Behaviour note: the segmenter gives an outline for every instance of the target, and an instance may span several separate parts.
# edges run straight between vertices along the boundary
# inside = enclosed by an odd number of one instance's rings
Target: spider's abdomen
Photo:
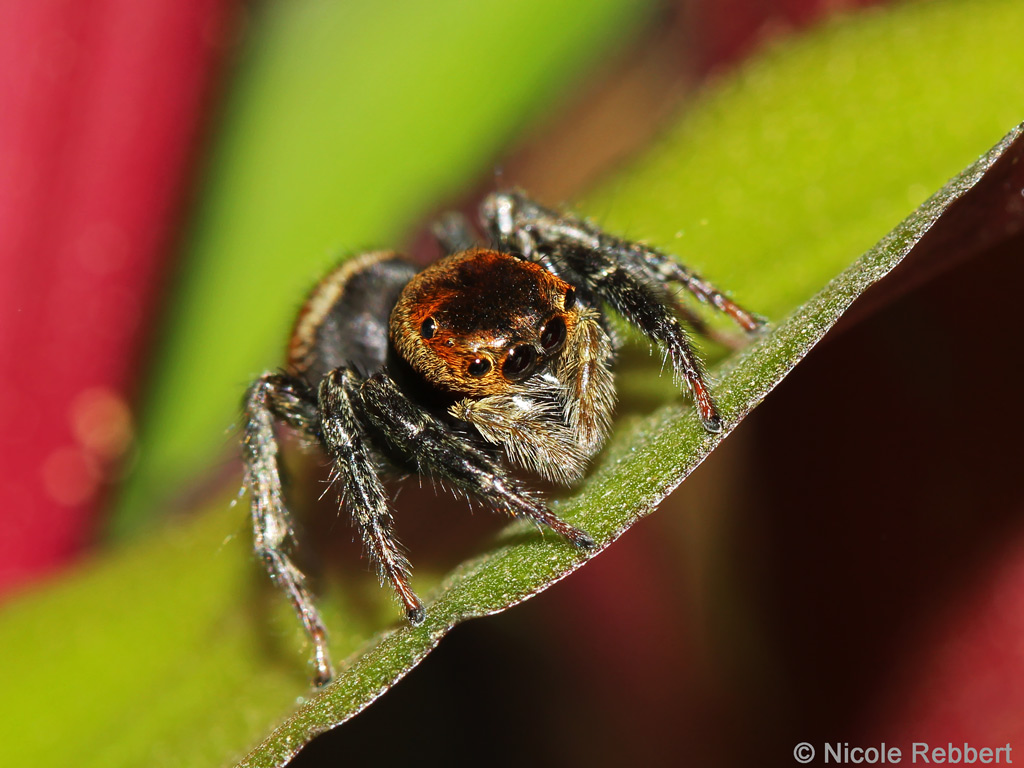
[[[323,376],[338,366],[349,365],[367,376],[382,370],[388,356],[388,319],[402,290],[418,271],[414,265],[390,251],[378,251],[363,254],[347,261],[326,275],[310,293],[298,315],[290,340],[287,361],[289,372],[302,377],[315,390]]]
[[[540,265],[506,253],[477,247],[446,257],[420,272],[403,288],[390,318],[391,341],[404,360],[431,384],[455,394],[477,396],[508,393],[515,383],[532,374],[560,351],[562,342],[575,317],[571,311],[576,293],[569,284]]]

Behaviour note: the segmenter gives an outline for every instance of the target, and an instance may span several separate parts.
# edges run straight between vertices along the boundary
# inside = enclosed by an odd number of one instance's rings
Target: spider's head
[[[499,251],[476,248],[446,257],[422,271],[406,285],[390,317],[390,334],[396,349],[417,372],[434,385],[458,395],[481,396],[518,392],[519,384],[557,360],[581,315],[574,287],[539,265]]]

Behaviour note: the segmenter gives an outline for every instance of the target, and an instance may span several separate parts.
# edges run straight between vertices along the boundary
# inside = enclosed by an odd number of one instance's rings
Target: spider
[[[667,284],[675,283],[734,319],[746,331],[755,332],[763,323],[683,265],[655,249],[608,234],[587,221],[544,208],[518,191],[491,193],[479,211],[492,246],[480,247],[466,218],[449,213],[432,230],[448,256],[421,270],[392,251],[359,254],[327,274],[313,289],[296,318],[283,371],[263,374],[250,386],[244,400],[243,454],[256,552],[272,579],[286,593],[312,644],[313,684],[322,687],[333,678],[326,629],[302,574],[289,555],[295,529],[283,495],[274,423],[283,422],[318,443],[332,463],[332,480],[384,582],[390,582],[413,626],[424,621],[424,606],[410,586],[410,567],[395,537],[383,479],[413,473],[425,474],[498,510],[546,526],[583,551],[596,547],[591,536],[557,517],[513,472],[517,468],[567,486],[580,478],[608,435],[615,397],[612,367],[617,343],[603,312],[609,307],[663,347],[677,380],[691,391],[700,420],[710,433],[721,430],[721,418],[679,317],[702,329],[697,316],[677,303]]]

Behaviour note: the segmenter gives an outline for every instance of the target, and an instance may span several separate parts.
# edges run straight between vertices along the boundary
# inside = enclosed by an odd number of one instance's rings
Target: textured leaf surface
[[[770,332],[714,370],[718,396],[731,430],[812,347],[858,295],[900,261],[950,202],[970,189],[990,162],[1007,150],[1002,166],[1020,159],[1021,141],[1008,150],[1008,141],[952,181],[873,248],[872,243],[1024,115],[1024,56],[1010,31],[1024,21],[1019,3],[978,2],[969,6],[938,2],[855,20],[776,50],[706,97],[688,118],[637,166],[580,208],[633,235],[642,235],[677,252],[775,322]],[[75,578],[10,605],[0,620],[0,654],[5,660],[0,736],[5,758],[17,765],[224,765],[267,737],[246,759],[250,765],[280,765],[313,735],[354,715],[410,670],[455,622],[504,609],[547,587],[581,564],[578,555],[552,536],[512,526],[486,554],[462,565],[429,590],[432,575],[417,571],[415,584],[431,602],[424,626],[379,632],[394,620],[395,609],[367,574],[360,583],[331,585],[325,604],[335,658],[347,660],[335,686],[310,697],[301,641],[280,596],[262,589],[250,557],[245,512],[222,500],[209,515],[177,525],[82,570]],[[722,438],[706,435],[664,379],[651,380],[652,365],[625,360],[622,381],[626,404],[612,440],[582,488],[557,504],[557,511],[608,544],[679,484]]]

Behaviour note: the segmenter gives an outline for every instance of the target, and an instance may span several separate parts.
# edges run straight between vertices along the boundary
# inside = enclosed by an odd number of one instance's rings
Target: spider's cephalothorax
[[[300,572],[287,553],[294,529],[282,492],[274,423],[281,420],[315,440],[332,460],[334,482],[382,577],[393,585],[411,622],[422,622],[425,609],[409,585],[409,567],[395,539],[381,474],[419,473],[431,476],[513,516],[526,516],[586,550],[596,545],[588,535],[558,518],[509,471],[516,466],[566,485],[580,478],[607,435],[615,398],[612,365],[614,346],[602,313],[610,307],[664,348],[676,376],[691,389],[700,419],[709,431],[721,430],[720,417],[678,317],[702,327],[698,318],[677,303],[668,285],[675,283],[734,318],[748,332],[762,324],[689,269],[656,250],[612,236],[581,220],[548,210],[515,192],[490,195],[480,212],[493,246],[477,247],[466,220],[450,215],[434,230],[449,255],[421,271],[392,252],[367,252],[332,271],[313,289],[294,325],[285,372],[264,374],[249,388],[244,405],[244,456],[257,552],[273,579],[284,589],[314,645],[314,682],[320,686],[332,678],[325,628]]]
[[[391,339],[400,356],[429,384],[454,398],[447,414],[473,425],[486,442],[502,445],[510,461],[553,480],[569,483],[582,475],[587,460],[602,445],[609,424],[614,397],[610,360],[612,345],[596,310],[577,297],[577,289],[541,265],[501,251],[474,248],[450,255],[420,273],[406,285],[391,315]]]

